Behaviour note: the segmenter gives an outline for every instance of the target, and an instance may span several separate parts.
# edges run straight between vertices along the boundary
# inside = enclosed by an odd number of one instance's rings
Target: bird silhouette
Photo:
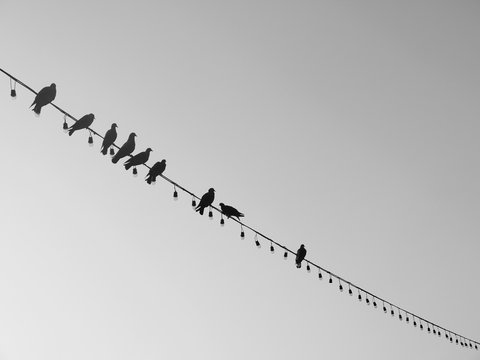
[[[106,156],[109,147],[114,143],[117,137],[117,131],[116,133],[117,124],[113,123],[110,128],[105,134],[102,144],[101,153]]]
[[[156,162],[151,168],[148,173],[146,177],[146,182],[149,184],[156,181],[156,177],[160,175],[165,171],[166,167],[166,160],[164,159],[160,162]]]
[[[232,217],[232,216],[237,218],[239,220],[240,217],[244,217],[244,214],[238,211],[238,210],[231,206],[226,205],[223,203],[221,203],[219,204],[222,212],[228,218]]]
[[[204,209],[212,204],[214,200],[215,194],[214,195],[215,191],[213,188],[210,188],[207,193],[204,194],[201,199],[198,205],[195,210],[201,214],[199,215],[203,215],[204,211]]]
[[[129,155],[134,151],[135,147],[135,138],[136,134],[132,132],[129,136],[127,140],[121,147],[118,151],[112,158],[112,163],[116,163],[122,158]]]
[[[304,259],[306,255],[307,251],[304,246],[303,243],[297,251],[295,262],[296,262],[296,266],[297,268],[301,268],[301,263]]]
[[[151,148],[147,148],[144,152],[141,152],[128,159],[124,164],[126,170],[127,170],[133,166],[137,166],[145,163],[148,161],[150,153],[152,150]]]
[[[69,128],[69,136],[71,136],[74,132],[78,130],[87,128],[93,123],[94,119],[94,114],[87,114],[82,117]]]
[[[48,104],[54,100],[56,96],[56,85],[57,84],[53,83],[51,85],[43,88],[39,91],[30,107],[34,106],[34,107],[33,111],[38,115],[40,115],[42,107]]]

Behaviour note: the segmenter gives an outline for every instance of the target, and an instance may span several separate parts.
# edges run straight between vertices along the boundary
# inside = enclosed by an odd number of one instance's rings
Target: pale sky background
[[[304,242],[308,258],[391,301],[466,336],[480,340],[479,242],[480,234],[480,106],[480,3],[476,1],[120,1],[0,0],[1,67],[38,90],[54,81],[58,87],[56,103],[78,117],[91,112],[97,117],[92,127],[103,134],[116,121],[121,145],[131,131],[137,132],[137,151],[152,147],[150,163],[166,158],[166,175],[200,195],[210,187],[216,188],[216,201],[233,205],[246,214],[245,222],[295,250]],[[61,114],[47,106],[38,119],[29,108],[34,95],[18,86],[18,100],[10,100],[8,77],[0,76],[0,99],[2,171],[0,194],[0,360],[255,359],[480,359],[480,353],[457,346],[357,301],[316,276],[295,268],[292,256],[285,263],[279,250],[271,256],[266,242],[259,251],[250,232],[242,242],[238,225],[230,221],[222,229],[217,213],[213,222],[191,211],[191,198],[180,192],[178,202],[172,201],[173,186],[160,180],[154,188],[143,182],[144,168],[137,179],[99,153],[100,139],[89,149],[86,132],[64,135]]]

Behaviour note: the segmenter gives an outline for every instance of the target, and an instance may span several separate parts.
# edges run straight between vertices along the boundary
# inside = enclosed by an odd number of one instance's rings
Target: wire
[[[340,282],[346,283],[357,290],[359,295],[359,300],[362,301],[361,292],[365,293],[365,298],[368,299],[368,294],[376,304],[375,300],[381,301],[384,305],[389,305],[393,314],[393,308],[404,312],[406,316],[410,315],[414,318],[418,319],[420,323],[425,322],[425,323],[442,330],[445,334],[448,333],[458,338],[463,338],[466,348],[468,340],[470,348],[473,348],[472,343],[477,351],[480,342],[470,339],[428,320],[393,303],[363,288],[325,268],[305,258],[306,262],[319,270],[329,274],[330,278],[335,278]],[[273,239],[252,227],[230,216],[230,220],[238,223],[241,227],[243,233],[243,228],[247,228],[255,234],[255,239],[259,236],[277,246],[296,256],[296,252],[277,242]],[[182,191],[199,200],[201,198],[171,179],[162,174],[160,177]],[[4,73],[9,78],[35,94],[39,94],[37,92],[20,80],[1,68],[0,72]],[[67,117],[76,122],[78,121],[75,117],[51,101],[50,105]],[[89,131],[104,140],[102,135],[90,127],[87,127]],[[212,205],[210,207],[219,213],[223,214],[221,210]],[[141,164],[150,170],[152,168],[146,164]],[[118,149],[121,148],[115,144],[111,145]]]

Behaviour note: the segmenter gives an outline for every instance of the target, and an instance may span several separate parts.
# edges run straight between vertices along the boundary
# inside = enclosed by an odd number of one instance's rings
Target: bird
[[[221,203],[219,204],[222,212],[228,218],[232,217],[232,216],[237,218],[239,220],[240,217],[244,217],[244,214],[238,211],[238,210],[231,206],[226,205],[223,203]]]
[[[33,111],[38,115],[40,115],[42,107],[48,104],[54,100],[56,96],[56,85],[57,84],[53,83],[51,85],[43,88],[39,91],[30,107],[34,106],[34,107]]]
[[[69,136],[71,136],[74,132],[78,130],[87,128],[93,123],[94,119],[94,114],[89,114],[85,115],[82,117],[69,128]]]
[[[215,194],[214,195],[215,191],[213,188],[210,188],[207,193],[204,194],[201,199],[198,205],[195,210],[201,214],[199,215],[203,215],[204,211],[204,209],[212,204],[214,200]]]
[[[137,166],[145,163],[148,161],[150,153],[152,150],[151,148],[147,148],[144,152],[141,152],[128,159],[124,164],[126,170],[133,166]]]
[[[116,163],[122,158],[129,155],[134,151],[135,147],[135,138],[136,134],[132,132],[129,136],[127,140],[121,147],[118,151],[112,158],[112,163]]]
[[[116,123],[113,123],[110,128],[105,134],[102,144],[101,153],[106,156],[109,147],[114,143],[117,137],[116,127],[117,128],[118,127]]]
[[[303,243],[297,251],[295,262],[296,262],[296,266],[297,268],[301,268],[301,263],[304,259],[306,255],[307,251],[304,246]]]
[[[160,162],[156,162],[151,168],[148,173],[146,177],[146,182],[149,184],[156,181],[156,177],[160,175],[165,171],[166,167],[166,160],[164,159]]]

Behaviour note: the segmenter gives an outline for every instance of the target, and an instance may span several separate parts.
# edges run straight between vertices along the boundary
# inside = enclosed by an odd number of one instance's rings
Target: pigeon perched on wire
[[[301,263],[304,259],[306,255],[307,251],[304,246],[303,243],[297,251],[295,262],[296,262],[296,266],[297,268],[301,268]]]
[[[40,115],[42,107],[48,104],[54,100],[56,96],[56,85],[57,84],[53,83],[51,85],[43,88],[39,91],[30,107],[34,106],[33,112],[34,111],[37,115]]]
[[[87,128],[93,123],[94,119],[94,114],[87,114],[82,117],[69,128],[69,136],[71,136],[75,131]]]
[[[108,149],[115,141],[117,137],[117,131],[116,133],[117,124],[113,123],[110,128],[105,134],[102,144],[101,152],[103,155],[107,155]]]
[[[244,214],[240,212],[236,209],[234,207],[226,205],[223,203],[219,203],[220,207],[223,214],[228,218],[232,217],[232,216],[237,218],[239,220],[240,217],[244,217]]]
[[[148,173],[146,177],[146,182],[149,184],[156,181],[156,177],[160,175],[165,171],[166,167],[166,160],[164,159],[160,162],[156,162],[151,168]]]
[[[135,147],[135,138],[136,134],[135,133],[131,133],[128,138],[127,140],[121,147],[118,151],[112,158],[112,163],[116,163],[122,158],[129,155],[134,151]]]
[[[151,148],[147,148],[144,152],[141,152],[128,159],[124,164],[126,170],[127,170],[133,166],[137,166],[145,163],[148,161],[150,153],[152,150]]]
[[[204,194],[195,210],[201,214],[199,215],[203,215],[204,211],[205,208],[210,206],[213,203],[215,195],[215,190],[212,188],[210,188],[207,193]]]

